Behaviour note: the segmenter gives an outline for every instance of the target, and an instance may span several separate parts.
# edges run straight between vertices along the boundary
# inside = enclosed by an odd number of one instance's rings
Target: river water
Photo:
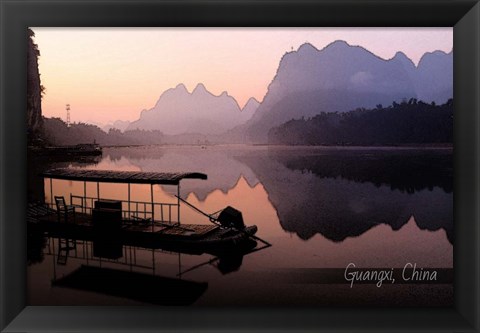
[[[70,161],[29,158],[29,199],[50,202],[52,194],[69,198],[71,193],[84,196],[82,182],[55,180],[51,183],[37,176],[39,171],[52,167],[70,167],[96,169],[165,172],[191,171],[207,173],[208,180],[184,180],[181,184],[181,197],[202,210],[211,213],[230,205],[242,212],[245,224],[258,226],[258,235],[273,245],[245,255],[232,261],[222,260],[209,254],[189,255],[123,246],[119,259],[101,258],[89,242],[77,242],[75,251],[70,251],[65,263],[58,257],[59,239],[29,240],[28,290],[28,305],[113,305],[190,304],[196,306],[244,305],[249,306],[449,306],[453,304],[453,154],[450,148],[361,148],[339,147],[230,146],[190,146],[105,148],[101,158]],[[395,271],[396,281],[389,280],[378,286],[377,281],[367,284],[349,280],[353,267],[369,270]],[[101,198],[127,200],[127,185],[100,184]],[[181,223],[209,224],[209,220],[186,206],[181,205]],[[153,188],[155,201],[176,201],[171,188],[158,185]],[[150,201],[150,186],[132,185],[131,196],[140,201]],[[102,284],[91,281],[89,288],[68,285],[73,276],[81,281],[92,277],[108,280]],[[427,280],[419,281],[403,271],[405,267],[428,272]],[[87,196],[98,196],[96,184],[88,184]]]

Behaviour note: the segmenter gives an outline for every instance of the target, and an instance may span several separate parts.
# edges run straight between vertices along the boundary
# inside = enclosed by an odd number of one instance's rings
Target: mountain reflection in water
[[[413,216],[420,228],[434,231],[443,228],[447,233],[449,241],[453,244],[453,164],[451,152],[415,150],[347,150],[323,150],[317,153],[285,150],[269,151],[268,156],[256,154],[243,156],[239,159],[251,168],[265,188],[273,205],[277,211],[282,226],[285,230],[294,232],[306,240],[318,233],[334,241],[341,241],[348,237],[358,236],[378,224],[388,224],[395,230],[399,230]]]

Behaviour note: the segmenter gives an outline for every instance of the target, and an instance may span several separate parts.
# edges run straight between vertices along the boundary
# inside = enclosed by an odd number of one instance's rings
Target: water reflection
[[[353,291],[340,285],[301,284],[284,275],[289,269],[320,268],[344,268],[352,261],[359,267],[402,267],[408,262],[414,262],[420,267],[453,268],[453,231],[452,154],[451,150],[375,149],[338,149],[287,147],[254,147],[220,146],[203,149],[194,147],[138,148],[105,149],[103,159],[87,168],[152,171],[198,171],[208,174],[208,180],[184,181],[181,189],[182,197],[202,210],[211,213],[230,205],[240,210],[247,225],[256,224],[259,230],[257,235],[274,244],[271,248],[244,256],[213,257],[209,255],[196,256],[180,254],[181,271],[177,254],[155,253],[153,262],[151,252],[138,249],[137,263],[147,266],[155,261],[156,274],[171,279],[181,278],[209,285],[193,303],[197,305],[282,305],[382,304],[429,305],[452,304],[452,286],[416,286],[412,297],[412,286],[364,289],[357,288]],[[65,266],[59,265],[47,254],[34,250],[33,243],[40,249],[44,242],[29,242],[29,253],[33,254],[29,271],[29,304],[134,304],[145,301],[97,293],[66,293],[65,289],[52,285],[44,279],[56,267],[57,278],[74,272],[87,263],[70,258]],[[120,259],[118,247],[92,243],[92,253],[102,257],[102,267],[116,269],[110,261],[119,261],[126,257],[124,245]],[[62,195],[77,191],[83,194],[83,185],[65,181],[54,181],[53,191]],[[100,184],[101,197],[126,199],[126,188]],[[210,223],[190,209],[182,205],[182,223]],[[171,194],[166,186],[154,186],[155,200],[167,199]],[[132,196],[149,200],[150,188],[132,187]],[[82,270],[75,276],[110,276],[111,272]],[[42,182],[45,198],[50,196],[49,184]],[[88,195],[96,196],[96,187],[87,188]],[[151,270],[137,267],[136,272],[151,274]]]
[[[160,305],[190,305],[201,296],[208,287],[208,283],[185,280],[176,277],[174,273],[182,271],[181,253],[166,252],[156,249],[149,249],[119,244],[113,244],[111,240],[107,242],[97,241],[87,241],[79,239],[67,239],[50,237],[45,252],[52,262],[51,283],[52,288],[68,288],[131,300],[138,302]]]
[[[146,172],[153,171],[171,172],[192,171],[206,173],[208,176],[208,181],[182,182],[182,194],[184,198],[190,193],[194,193],[199,200],[204,200],[211,192],[219,190],[225,193],[236,185],[241,175],[251,186],[257,185],[258,181],[255,174],[249,167],[235,159],[236,156],[243,154],[245,150],[244,146],[237,147],[235,146],[216,147],[212,149],[200,149],[199,147],[183,146],[176,147],[150,147],[134,148],[104,149],[104,160],[99,165],[100,168],[108,169],[111,168],[117,169],[120,162],[122,166],[127,165],[126,160],[131,168],[137,168],[142,171]]]
[[[79,239],[72,239],[47,237],[42,252],[43,260],[51,263],[51,271],[47,274],[50,278],[50,289],[64,288],[103,295],[109,297],[108,301],[114,304],[118,302],[117,297],[127,302],[131,301],[159,305],[191,305],[208,289],[208,282],[185,279],[183,275],[190,273],[206,265],[213,266],[223,275],[238,271],[243,261],[243,257],[258,250],[250,251],[257,245],[252,243],[248,250],[224,254],[205,260],[205,256],[195,256],[159,249],[151,249],[120,244],[111,239],[90,241]],[[82,304],[89,305],[88,297],[74,300],[68,298],[58,304]],[[45,279],[40,279],[33,282],[37,293]]]
[[[398,230],[413,216],[420,228],[434,231],[441,228],[446,231],[449,240],[453,245],[453,229],[452,156],[449,151],[385,150],[321,150],[312,155],[312,151],[271,150],[266,154],[246,154],[238,158],[251,168],[265,188],[273,205],[277,211],[282,226],[285,230],[294,232],[305,241],[318,233],[334,241],[342,241],[348,237],[358,236],[378,224],[389,224],[393,230]]]
[[[321,178],[340,178],[360,183],[371,183],[378,187],[385,185],[392,190],[399,190],[403,192],[412,193],[427,189],[431,190],[437,187],[448,193],[453,191],[453,168],[452,151],[448,149],[436,149],[430,150],[426,149],[374,148],[345,148],[343,149],[326,149],[318,151],[306,151],[293,152],[289,150],[270,150],[268,154],[269,158],[279,162],[289,169],[310,172]]]

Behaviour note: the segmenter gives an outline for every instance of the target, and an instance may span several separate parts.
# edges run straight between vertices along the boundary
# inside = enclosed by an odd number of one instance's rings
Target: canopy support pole
[[[178,225],[182,224],[180,222],[180,198],[179,200],[180,196],[180,183],[178,183],[177,188],[177,223]]]
[[[83,212],[86,214],[87,205],[86,196],[87,198],[86,193],[86,181],[84,181],[84,193],[83,208]]]
[[[50,196],[51,196],[50,200],[50,204],[53,209],[53,180],[54,179],[50,178]]]
[[[154,199],[153,188],[153,184],[151,184],[151,199],[152,215],[152,233],[154,230]]]
[[[97,197],[99,201],[100,199],[100,191],[99,182],[97,182]]]
[[[130,218],[131,213],[130,210],[130,205],[131,207],[130,202],[131,196],[130,183],[128,183],[128,200],[127,219]]]

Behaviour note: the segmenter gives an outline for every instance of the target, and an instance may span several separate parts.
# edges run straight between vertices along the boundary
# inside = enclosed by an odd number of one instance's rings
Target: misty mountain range
[[[190,94],[183,83],[174,88],[166,91],[161,95],[155,106],[151,109],[142,111],[139,119],[128,126],[127,130],[139,129],[150,130],[159,130],[168,135],[188,133],[211,134],[216,134],[224,132],[237,126],[243,124],[250,119],[260,104],[253,98],[251,97],[243,109],[240,108],[236,100],[225,92],[218,96],[214,95],[207,90],[203,84],[199,83]]]
[[[398,52],[392,59],[384,60],[360,46],[352,46],[343,41],[336,41],[319,50],[307,42],[296,51],[288,52],[281,59],[276,73],[261,104],[252,97],[242,110],[235,99],[226,92],[218,96],[212,95],[201,82],[190,94],[182,83],[162,94],[153,108],[141,112],[139,119],[131,123],[117,122],[110,126],[122,130],[158,130],[168,135],[192,133],[240,138],[249,142],[267,142],[267,135],[269,130],[292,119],[310,118],[323,112],[345,112],[361,108],[372,108],[414,98],[429,103],[433,101],[440,105],[453,97],[453,52],[447,53],[439,51],[424,54],[417,67],[403,52]]]
[[[453,52],[447,53],[439,51],[424,54],[417,67],[400,51],[390,60],[381,59],[364,48],[350,45],[343,41],[335,41],[320,51],[310,44],[304,44],[296,51],[286,53],[281,60],[276,75],[269,86],[267,94],[253,117],[244,127],[249,141],[265,143],[268,130],[289,120],[315,116],[323,112],[345,112],[360,108],[372,108],[380,104],[389,105],[394,101],[400,101],[404,99],[414,98],[428,102],[444,103],[453,96]]]

